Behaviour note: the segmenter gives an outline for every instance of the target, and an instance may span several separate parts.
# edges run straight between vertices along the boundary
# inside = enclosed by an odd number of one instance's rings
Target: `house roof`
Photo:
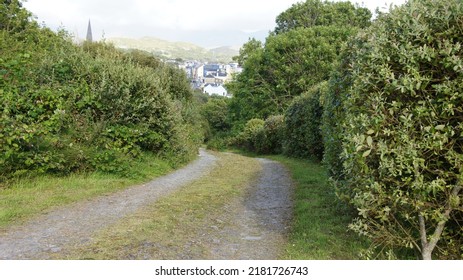
[[[204,65],[204,70],[207,71],[216,71],[220,69],[220,65],[216,64],[206,64],[208,65]]]
[[[216,86],[209,84],[204,88],[204,92],[205,92],[211,95],[212,94],[222,95],[222,96],[227,94],[227,91],[222,85]]]

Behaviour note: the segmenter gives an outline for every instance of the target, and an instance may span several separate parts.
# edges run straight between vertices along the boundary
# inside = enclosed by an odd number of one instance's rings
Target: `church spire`
[[[87,42],[92,42],[93,40],[92,36],[92,32],[90,20],[89,19],[88,25],[86,39]]]

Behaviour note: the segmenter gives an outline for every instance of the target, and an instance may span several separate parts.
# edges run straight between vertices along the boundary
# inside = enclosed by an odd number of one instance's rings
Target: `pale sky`
[[[121,37],[139,38],[149,36],[172,41],[180,41],[191,42],[204,47],[230,46],[240,46],[250,37],[261,39],[265,38],[269,31],[274,29],[276,16],[301,0],[157,0],[26,0],[24,6],[36,16],[38,21],[56,31],[61,25],[67,30],[81,38],[86,36],[88,20],[91,20],[94,41],[102,38]],[[406,0],[350,0],[371,9],[387,7],[391,4],[402,5]]]

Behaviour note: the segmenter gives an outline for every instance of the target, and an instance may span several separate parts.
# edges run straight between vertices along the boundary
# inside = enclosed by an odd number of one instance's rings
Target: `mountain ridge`
[[[146,36],[139,38],[113,37],[106,40],[113,44],[118,48],[125,49],[136,49],[146,51],[151,53],[154,55],[164,59],[175,59],[192,60],[216,62],[220,62],[227,63],[233,61],[232,57],[238,55],[239,51],[239,47],[223,46],[209,49],[187,42],[177,41],[177,42],[165,40],[155,37]]]

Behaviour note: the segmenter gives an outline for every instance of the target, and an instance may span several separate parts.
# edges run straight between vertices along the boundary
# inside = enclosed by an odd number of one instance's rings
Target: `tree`
[[[213,132],[217,132],[226,131],[230,129],[231,125],[229,120],[228,105],[228,98],[220,97],[210,97],[207,103],[202,106],[201,112],[204,118],[208,121],[209,125]]]
[[[25,29],[30,26],[38,26],[34,23],[28,21],[32,16],[30,12],[24,9],[21,2],[17,0],[2,0],[0,7],[0,30],[4,30],[12,34],[19,33]]]
[[[310,0],[303,3],[297,4],[280,15],[277,19],[277,30],[268,36],[264,46],[258,41],[251,40],[243,46],[237,59],[242,65],[244,69],[228,87],[233,96],[230,106],[233,120],[242,126],[248,119],[257,118],[265,119],[271,115],[284,114],[293,99],[307,91],[313,86],[328,79],[340,52],[341,47],[347,39],[358,31],[358,26],[368,25],[371,14],[367,9],[356,7],[349,3],[341,3],[323,2],[316,0]],[[307,11],[312,12],[317,20],[311,22],[299,20],[307,15]]]
[[[297,97],[314,85],[328,79],[334,63],[337,59],[342,43],[356,31],[350,27],[318,26],[311,28],[302,28],[291,30],[283,34],[273,35],[268,37],[264,48],[259,48],[249,53],[243,65],[244,69],[228,87],[233,94],[232,105],[232,110],[237,118],[247,120],[251,118],[258,118],[265,119],[271,115],[284,113],[294,97]]]
[[[369,9],[355,6],[350,2],[333,2],[317,0],[306,0],[305,2],[301,2],[294,4],[288,9],[279,15],[277,15],[275,32],[276,34],[287,32],[293,29],[300,28],[308,28],[316,26],[329,26],[333,25],[340,26],[349,26],[353,27],[364,28],[370,25],[371,13]]]
[[[343,139],[344,180],[337,180],[341,187],[341,193],[358,211],[358,217],[351,226],[353,230],[370,237],[378,248],[387,249],[391,252],[408,248],[416,250],[423,259],[429,259],[433,256],[441,258],[461,258],[463,254],[463,210],[462,206],[463,166],[463,48],[461,44],[463,37],[462,21],[463,3],[459,0],[409,0],[406,4],[383,15],[368,29],[355,39],[354,58],[350,63],[351,87],[346,91],[344,107],[346,111],[343,129]]]
[[[233,57],[233,61],[237,61],[239,65],[244,65],[248,58],[254,54],[259,50],[262,49],[262,42],[254,38],[250,38],[247,43],[246,43],[240,48],[238,56]]]

